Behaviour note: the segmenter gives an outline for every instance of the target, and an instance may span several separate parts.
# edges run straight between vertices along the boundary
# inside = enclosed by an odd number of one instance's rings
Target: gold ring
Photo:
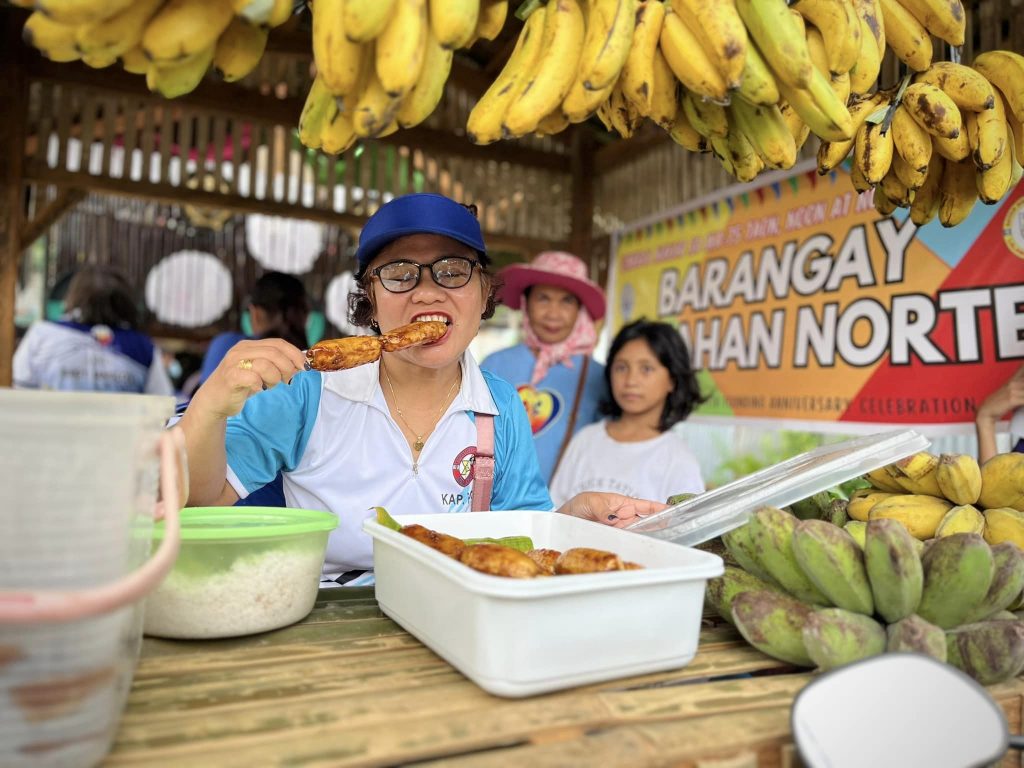
[[[243,370],[251,370],[253,367],[253,359],[243,359],[238,362],[238,367]]]

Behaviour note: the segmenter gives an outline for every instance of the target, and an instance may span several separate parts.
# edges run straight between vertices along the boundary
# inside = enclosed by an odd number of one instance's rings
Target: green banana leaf
[[[527,552],[534,548],[532,540],[525,536],[509,536],[498,538],[485,538],[465,539],[463,544],[470,545],[484,543],[491,543],[509,547],[522,552]],[[390,515],[384,507],[378,506],[373,508],[376,512],[378,523],[394,531],[401,531],[402,526]]]

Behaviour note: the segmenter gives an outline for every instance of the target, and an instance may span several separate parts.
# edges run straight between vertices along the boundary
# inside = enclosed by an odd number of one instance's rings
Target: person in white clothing
[[[13,382],[15,387],[64,391],[84,391],[173,395],[174,387],[164,366],[160,350],[148,335],[139,330],[139,309],[130,284],[120,272],[109,266],[89,265],[80,268],[70,282],[65,300],[65,313],[59,321],[41,320],[30,326],[15,353],[13,360]]]
[[[573,438],[551,484],[552,498],[556,504],[583,491],[606,491],[644,498],[665,500],[675,494],[704,492],[704,485],[697,459],[672,427],[686,418],[697,404],[703,401],[688,351],[677,330],[665,323],[640,320],[622,328],[611,345],[605,375],[609,396],[602,404],[602,410],[609,418],[587,426]]]

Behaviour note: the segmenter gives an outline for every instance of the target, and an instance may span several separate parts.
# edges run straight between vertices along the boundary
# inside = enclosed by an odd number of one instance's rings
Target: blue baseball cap
[[[392,199],[373,214],[362,229],[356,256],[358,264],[358,276],[362,275],[367,266],[383,248],[398,238],[418,234],[435,234],[449,237],[474,249],[481,257],[486,258],[486,250],[479,221],[466,207],[445,196],[431,193],[414,193]]]

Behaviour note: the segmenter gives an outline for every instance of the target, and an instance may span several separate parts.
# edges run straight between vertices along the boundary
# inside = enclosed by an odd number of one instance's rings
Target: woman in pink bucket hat
[[[587,265],[575,255],[559,251],[546,251],[539,254],[529,263],[508,266],[499,273],[503,283],[497,297],[513,310],[523,308],[523,342],[490,355],[481,366],[512,383],[517,389],[529,416],[542,473],[549,482],[571,436],[582,427],[597,420],[599,402],[603,392],[603,366],[590,358],[598,337],[594,323],[605,315],[605,297],[602,288],[589,279]]]

